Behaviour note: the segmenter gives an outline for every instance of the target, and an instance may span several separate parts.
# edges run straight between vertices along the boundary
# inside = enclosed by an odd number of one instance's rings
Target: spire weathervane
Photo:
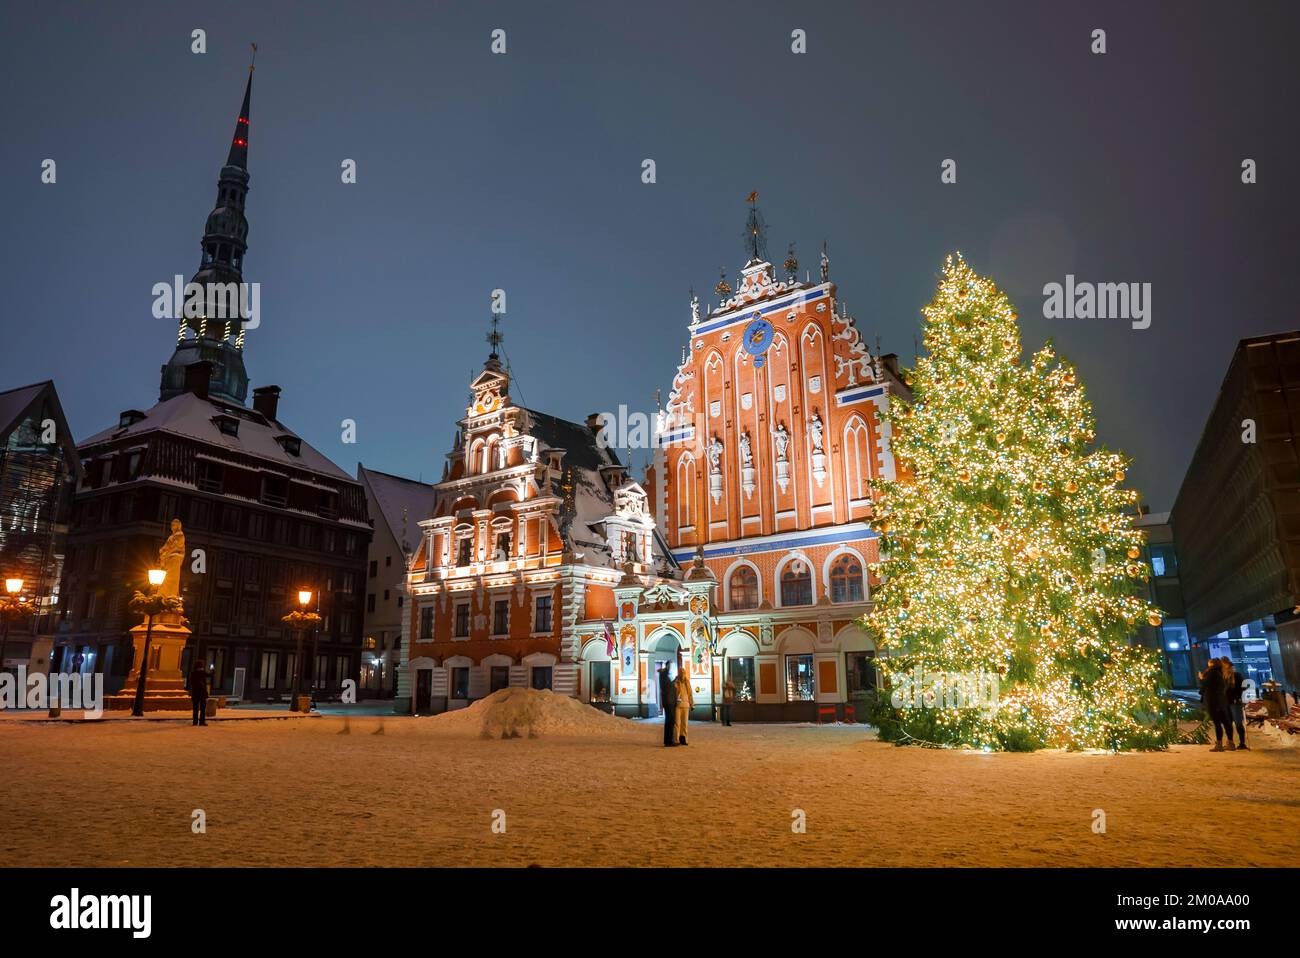
[[[504,339],[499,327],[501,313],[493,312],[491,320],[491,329],[485,338],[491,347],[490,359],[495,360],[499,358],[498,353],[500,345]]]
[[[766,225],[761,214],[756,205],[758,191],[752,191],[746,199],[750,206],[746,224],[745,245],[750,261],[763,261],[767,260],[766,241]]]

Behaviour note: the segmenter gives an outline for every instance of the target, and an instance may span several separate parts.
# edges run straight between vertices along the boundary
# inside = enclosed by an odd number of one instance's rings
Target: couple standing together
[[[1211,658],[1206,669],[1200,675],[1202,700],[1215,728],[1216,744],[1210,751],[1224,751],[1223,738],[1225,730],[1227,735],[1227,750],[1246,749],[1242,696],[1244,676],[1235,670],[1229,657]],[[1234,723],[1238,734],[1239,744],[1234,746],[1232,733]]]
[[[664,746],[669,747],[680,745],[687,745],[688,718],[693,702],[693,696],[689,678],[678,660],[677,679],[671,680],[669,673],[668,663],[664,663],[658,675],[660,698],[660,703],[664,713]]]

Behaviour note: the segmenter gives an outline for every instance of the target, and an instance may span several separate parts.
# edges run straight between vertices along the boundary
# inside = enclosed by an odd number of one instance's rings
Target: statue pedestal
[[[154,617],[150,642],[150,662],[146,681],[144,707],[145,711],[190,711],[191,698],[185,688],[185,678],[181,669],[181,656],[191,632],[181,614],[176,612],[162,612]],[[134,646],[133,666],[120,692],[106,698],[105,710],[132,710],[134,703],[147,629],[147,624],[141,623],[131,630]]]

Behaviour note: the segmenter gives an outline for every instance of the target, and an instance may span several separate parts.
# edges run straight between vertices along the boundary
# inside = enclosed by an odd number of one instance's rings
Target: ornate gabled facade
[[[874,685],[874,642],[856,624],[870,608],[869,565],[877,559],[870,480],[896,474],[883,412],[893,396],[907,395],[894,356],[870,352],[831,281],[824,251],[818,281],[799,280],[792,252],[781,279],[763,256],[761,222],[751,209],[747,261],[734,291],[725,279],[718,284],[719,305],[703,314],[693,299],[688,343],[657,427],[655,461],[641,486],[597,439],[602,422],[593,416],[584,427],[516,406],[508,397],[509,378],[494,353],[471,386],[472,398],[436,492],[437,504],[407,575],[406,667],[400,670],[397,711],[434,712],[463,706],[506,685],[544,686],[625,715],[658,715],[656,670],[687,668],[700,717],[711,717],[729,679],[736,688],[736,719],[807,720],[829,713],[843,718],[856,693]]]
[[[724,276],[716,288],[721,301],[702,315],[698,299],[692,299],[688,339],[660,425],[660,442],[647,480],[659,529],[679,563],[698,556],[692,575],[708,583],[705,634],[711,634],[716,655],[703,691],[716,693],[731,678],[738,692],[737,718],[808,719],[829,706],[839,716],[854,693],[874,684],[874,643],[855,623],[870,607],[869,564],[877,560],[877,538],[866,522],[872,513],[871,479],[896,475],[887,426],[881,415],[893,396],[907,393],[893,355],[871,354],[831,280],[825,250],[819,263],[820,281],[801,280],[792,250],[781,276],[763,256],[761,242],[752,242],[734,292]],[[688,629],[681,641],[693,663],[701,657]],[[762,239],[756,210],[751,210],[751,235]],[[639,631],[646,634],[658,618],[648,613]]]
[[[472,398],[447,459],[442,481],[434,485],[434,514],[419,523],[423,535],[407,573],[402,667],[398,675],[397,710],[425,714],[459,707],[509,685],[543,688],[600,702],[612,697],[610,670],[583,668],[586,647],[597,633],[603,649],[605,624],[615,619],[614,589],[629,575],[644,587],[661,581],[673,563],[653,520],[645,491],[598,438],[599,424],[593,417],[585,426],[515,405],[509,397],[509,377],[494,351],[471,387]]]

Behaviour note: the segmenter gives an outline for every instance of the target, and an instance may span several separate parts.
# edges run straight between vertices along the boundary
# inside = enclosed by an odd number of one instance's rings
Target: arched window
[[[850,553],[844,553],[836,558],[830,570],[831,597],[833,602],[862,602],[864,597],[862,565],[857,556]]]
[[[731,610],[744,610],[757,609],[759,602],[759,591],[757,575],[750,566],[740,566],[731,575],[729,584],[730,606]]]
[[[811,569],[807,563],[800,559],[793,559],[783,570],[780,582],[781,606],[797,606],[813,604]]]

